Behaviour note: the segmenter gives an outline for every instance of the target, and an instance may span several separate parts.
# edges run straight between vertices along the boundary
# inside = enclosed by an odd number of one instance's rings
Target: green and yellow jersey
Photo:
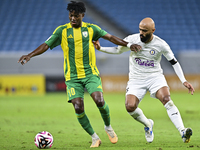
[[[96,66],[96,61],[95,50],[94,46],[92,42],[97,40],[101,37],[107,34],[107,32],[103,30],[98,26],[93,24],[82,22],[82,27],[78,28],[73,28],[70,23],[57,27],[53,33],[45,42],[50,48],[51,49],[59,45],[61,45],[63,51],[64,59],[64,73],[66,81],[73,79],[77,79],[84,78],[92,74],[98,76],[99,72]]]

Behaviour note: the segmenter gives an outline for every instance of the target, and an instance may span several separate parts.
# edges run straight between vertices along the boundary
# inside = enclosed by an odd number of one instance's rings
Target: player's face
[[[151,41],[152,36],[153,32],[147,28],[146,28],[139,26],[140,36],[141,41],[145,43],[147,43]]]
[[[73,12],[69,12],[69,19],[72,26],[72,27],[77,28],[81,27],[82,23],[82,18],[83,20],[84,14],[82,13],[78,13],[80,14],[76,13],[74,12],[76,11],[71,11]]]

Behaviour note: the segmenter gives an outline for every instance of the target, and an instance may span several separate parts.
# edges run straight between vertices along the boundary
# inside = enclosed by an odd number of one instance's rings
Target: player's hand
[[[183,84],[187,89],[188,87],[189,92],[187,93],[191,93],[193,96],[193,94],[195,91],[193,87],[189,82],[185,81]]]
[[[95,49],[99,50],[101,48],[99,40],[95,41],[93,41],[93,42]]]
[[[142,47],[140,45],[136,44],[132,44],[130,47],[131,51],[138,52],[140,51]]]
[[[19,61],[22,65],[26,64],[30,59],[30,56],[28,55],[23,55],[23,57],[22,55],[18,61],[19,64]]]

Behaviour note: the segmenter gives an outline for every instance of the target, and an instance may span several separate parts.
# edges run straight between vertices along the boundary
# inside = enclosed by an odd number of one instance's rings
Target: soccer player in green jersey
[[[41,54],[48,50],[49,48],[52,49],[57,46],[61,45],[63,51],[64,59],[64,71],[65,81],[67,88],[69,102],[73,104],[77,118],[79,122],[83,128],[92,138],[92,145],[89,147],[99,147],[101,143],[99,136],[95,133],[84,110],[84,103],[83,99],[84,95],[84,88],[86,88],[89,93],[96,104],[99,110],[105,125],[105,130],[109,138],[112,143],[116,143],[118,141],[118,137],[112,128],[110,122],[110,117],[109,108],[103,97],[103,93],[101,80],[99,76],[99,72],[96,66],[96,62],[95,49],[92,41],[96,41],[101,37],[117,45],[126,46],[130,48],[134,51],[140,50],[140,46],[128,43],[117,37],[110,34],[103,30],[99,26],[92,24],[83,22],[82,20],[84,17],[86,9],[84,3],[80,2],[71,1],[68,5],[67,9],[69,12],[69,18],[70,22],[64,25],[57,27],[53,33],[46,41],[33,51],[27,55],[23,55],[18,61],[23,65],[29,61],[33,57]]]

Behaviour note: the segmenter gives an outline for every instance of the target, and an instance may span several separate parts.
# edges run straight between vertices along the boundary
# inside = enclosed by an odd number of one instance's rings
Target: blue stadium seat
[[[191,49],[195,49],[200,50],[200,42],[197,42],[200,37],[200,29],[199,31],[200,23],[200,0],[169,0],[165,1],[157,0],[139,0],[141,1],[135,0],[108,0],[110,1],[104,0],[88,0],[88,2],[100,9],[102,13],[105,12],[105,14],[112,19],[126,30],[131,34],[137,32],[138,32],[138,25],[141,20],[146,17],[150,17],[153,18],[156,24],[156,29],[155,34],[166,40],[169,44],[175,53],[176,55],[180,50]]]
[[[130,34],[139,32],[138,25],[141,20],[146,17],[150,17],[153,18],[156,24],[156,29],[155,34],[167,41],[175,54],[182,50],[193,49],[200,50],[200,41],[199,43],[200,35],[200,0],[169,0],[165,1],[159,0],[112,0],[87,0],[90,4],[94,6],[94,9],[98,9],[126,31],[130,33]],[[65,0],[55,0],[5,0],[0,0],[0,52],[15,51],[29,51],[34,49],[46,40],[52,33],[56,27],[69,22],[68,17],[68,13],[66,10],[67,4]],[[95,23],[95,20],[92,20],[87,14],[83,21],[88,22]],[[113,46],[113,44],[105,40],[100,42],[108,46]],[[106,27],[102,26],[101,27],[106,30]],[[54,49],[61,49],[58,47]]]

